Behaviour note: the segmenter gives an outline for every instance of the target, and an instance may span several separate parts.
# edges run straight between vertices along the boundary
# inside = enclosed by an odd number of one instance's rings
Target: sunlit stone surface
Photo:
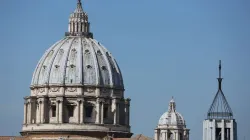
[[[65,33],[65,37],[50,47],[44,54],[40,60],[34,72],[31,84],[31,95],[24,98],[25,99],[24,108],[24,120],[21,135],[38,139],[56,139],[60,138],[75,139],[100,139],[106,136],[119,137],[127,138],[131,137],[129,117],[130,107],[130,99],[124,99],[124,86],[121,72],[114,58],[108,50],[99,42],[93,38],[93,34],[89,30],[88,15],[83,11],[81,1],[78,0],[77,7],[75,11],[70,15],[68,32]]]

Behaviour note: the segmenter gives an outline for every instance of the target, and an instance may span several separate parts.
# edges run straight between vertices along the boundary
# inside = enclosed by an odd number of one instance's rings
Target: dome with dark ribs
[[[31,87],[56,86],[93,86],[113,88],[124,89],[123,81],[121,72],[114,58],[108,50],[99,42],[93,38],[93,34],[89,31],[89,27],[88,16],[83,10],[80,2],[79,2],[75,11],[70,15],[69,24],[69,30],[64,38],[57,42],[48,49],[42,57],[39,62],[33,74],[32,82],[31,83]]]

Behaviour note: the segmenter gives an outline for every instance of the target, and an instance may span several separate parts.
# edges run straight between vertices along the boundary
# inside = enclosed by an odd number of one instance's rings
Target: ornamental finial
[[[82,4],[81,0],[78,0],[77,5],[82,6]]]
[[[175,112],[176,108],[176,106],[175,102],[173,98],[173,95],[172,98],[170,101],[169,106],[169,110],[167,111],[171,112]]]
[[[83,11],[81,0],[77,0],[78,2],[77,3],[77,7],[75,11],[75,13],[82,13]]]

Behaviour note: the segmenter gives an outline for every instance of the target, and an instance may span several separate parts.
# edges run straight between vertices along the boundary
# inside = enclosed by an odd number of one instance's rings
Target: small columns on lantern
[[[90,31],[90,23],[88,21],[88,14],[83,11],[82,4],[80,0],[78,0],[77,7],[74,12],[70,15],[68,28],[68,32],[65,33],[66,36],[83,36],[93,38],[93,34]]]

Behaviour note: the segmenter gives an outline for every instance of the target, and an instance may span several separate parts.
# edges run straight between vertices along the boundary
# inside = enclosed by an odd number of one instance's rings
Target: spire
[[[213,103],[211,105],[209,110],[207,114],[207,118],[210,119],[232,119],[233,117],[233,113],[225,97],[221,87],[222,83],[221,72],[221,59],[219,62],[219,74],[218,83],[219,85],[218,90],[215,97],[214,98]]]
[[[68,28],[68,32],[65,33],[66,36],[83,36],[89,38],[93,38],[93,34],[89,31],[90,27],[90,23],[88,21],[88,14],[83,11],[82,4],[81,0],[77,0],[77,6],[73,13],[70,15]]]
[[[222,79],[224,78],[221,78],[221,60],[219,60],[219,78],[217,78],[218,80],[218,84],[219,84],[218,88],[220,88],[217,90],[222,90]]]

